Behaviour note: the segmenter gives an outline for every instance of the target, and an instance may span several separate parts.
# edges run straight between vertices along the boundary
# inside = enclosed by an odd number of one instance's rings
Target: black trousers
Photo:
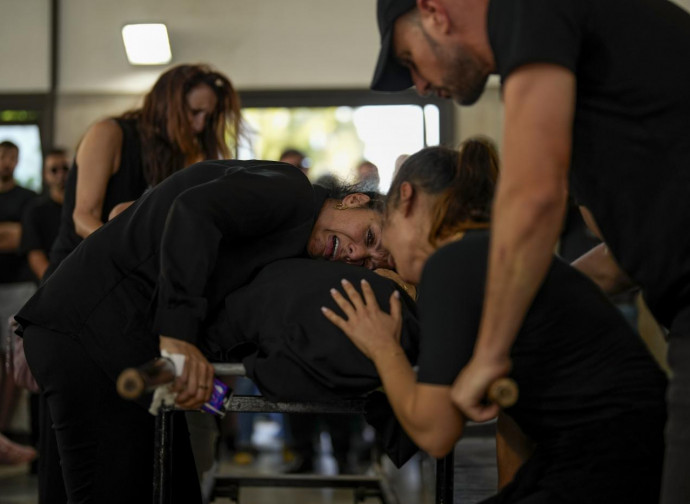
[[[633,411],[566,432],[550,441],[538,443],[534,452],[518,471],[513,480],[494,497],[484,500],[483,504],[658,504],[661,482],[661,468],[664,455],[664,442],[663,433],[666,416],[665,408],[661,407]]]
[[[44,396],[52,419],[69,504],[152,503],[154,418],[139,404],[121,399],[116,392],[114,383],[93,361],[75,336],[58,333],[36,326],[29,326],[24,333],[27,360]],[[175,503],[200,503],[201,496],[188,434],[182,414],[175,419],[173,469],[171,494]]]
[[[44,394],[40,394],[38,413],[39,417],[39,436],[38,481],[38,504],[63,504],[67,502],[67,498],[60,464],[60,460],[57,443],[49,408]]]
[[[667,394],[668,416],[668,422],[666,426],[666,453],[664,463],[664,468],[661,504],[687,504],[690,500],[690,307],[686,307],[675,319],[671,326],[668,341],[667,359],[672,372]]]

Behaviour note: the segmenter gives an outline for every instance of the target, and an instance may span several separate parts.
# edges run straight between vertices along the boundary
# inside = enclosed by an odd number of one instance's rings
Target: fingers
[[[187,358],[184,365],[184,370],[187,371],[187,379],[183,384],[183,388],[179,392],[176,401],[179,406],[185,408],[190,408],[193,402],[198,389],[199,382],[198,377],[198,362],[190,358]]]
[[[176,379],[173,385],[173,391],[178,392],[176,402],[179,407],[186,409],[197,409],[210,399],[213,390],[214,368],[194,345],[187,344],[185,358],[185,362],[181,376]]]
[[[345,332],[347,328],[347,322],[341,317],[327,307],[321,307],[322,312],[327,319],[339,328]]]
[[[211,396],[213,392],[214,380],[214,369],[212,365],[207,362],[205,368],[206,370],[205,383],[204,383],[206,387],[204,388],[203,401],[204,403],[210,400]]]
[[[500,413],[500,408],[497,404],[492,403],[485,405],[481,405],[479,404],[472,407],[462,409],[464,413],[470,420],[477,422],[484,422],[492,419],[498,416],[499,411]]]
[[[179,377],[174,380],[172,388],[173,392],[177,392],[179,394],[184,392],[186,385],[189,379],[189,367],[186,361],[189,359],[186,359],[183,367],[182,372]]]
[[[341,283],[346,293],[349,297],[350,301],[356,310],[364,309],[364,303],[361,296],[350,282],[346,279],[342,279]]]
[[[365,279],[361,279],[361,286],[363,294],[366,307],[370,309],[379,310],[378,302],[377,301],[373,290],[370,284]]]
[[[352,318],[355,314],[356,310],[352,303],[345,298],[337,289],[333,288],[330,291],[332,297],[341,310],[344,312],[348,320]],[[355,295],[359,296],[358,294]],[[344,280],[343,283],[344,286]]]
[[[390,307],[391,311],[390,314],[393,318],[395,320],[399,322],[402,318],[402,311],[400,297],[400,292],[395,289],[390,298]]]

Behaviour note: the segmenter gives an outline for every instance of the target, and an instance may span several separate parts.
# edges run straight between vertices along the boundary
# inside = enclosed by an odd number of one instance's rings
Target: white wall
[[[378,46],[374,0],[252,0],[117,0],[65,0],[62,4],[63,30],[61,53],[61,76],[59,86],[61,93],[89,93],[93,92],[138,93],[149,88],[162,68],[149,69],[132,67],[126,61],[120,31],[124,24],[135,21],[160,21],[168,25],[175,63],[204,61],[212,64],[228,75],[238,88],[305,88],[366,87],[370,80]]]
[[[44,93],[50,88],[49,65],[50,60],[49,49],[49,0],[0,0],[0,93]]]
[[[121,27],[130,21],[162,21],[168,25],[175,62],[209,62],[228,75],[239,89],[367,88],[379,48],[373,0],[61,0],[61,42],[56,133],[57,141],[71,149],[91,121],[135,106],[139,97],[166,67],[134,68],[127,63],[121,39]],[[49,0],[0,0],[0,93],[45,92],[49,86]],[[500,145],[503,111],[498,88],[490,87],[476,106],[456,108],[458,139],[477,134],[492,136]],[[676,0],[678,4],[690,10],[690,0]]]

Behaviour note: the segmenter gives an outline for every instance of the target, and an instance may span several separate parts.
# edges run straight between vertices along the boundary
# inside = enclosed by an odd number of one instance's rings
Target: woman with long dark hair
[[[228,78],[206,64],[175,66],[161,75],[144,99],[142,107],[113,118],[104,119],[91,126],[82,139],[76,153],[75,162],[67,183],[60,233],[51,252],[51,273],[78,243],[106,222],[114,208],[121,204],[127,205],[138,198],[148,188],[156,185],[173,173],[196,162],[204,160],[228,158],[237,151],[238,142],[243,130],[239,96]],[[122,211],[122,206],[115,211]]]

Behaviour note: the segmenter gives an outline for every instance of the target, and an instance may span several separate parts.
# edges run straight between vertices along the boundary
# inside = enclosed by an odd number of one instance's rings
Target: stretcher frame
[[[210,498],[227,497],[239,504],[239,491],[241,487],[252,487],[351,488],[354,492],[354,504],[358,503],[369,497],[378,497],[383,504],[398,504],[398,499],[386,476],[377,461],[373,461],[375,476],[353,475],[324,476],[318,475],[228,476],[215,476]],[[252,412],[355,414],[363,414],[365,410],[365,400],[360,398],[335,402],[271,402],[260,396],[232,396],[230,400],[227,412]],[[171,502],[170,488],[168,481],[172,472],[172,425],[174,413],[181,411],[171,407],[162,407],[156,417],[153,494],[153,504],[167,504]],[[454,454],[452,450],[445,458],[436,460],[436,504],[453,504]],[[214,367],[217,376],[246,376],[246,370],[242,364],[216,363]]]

